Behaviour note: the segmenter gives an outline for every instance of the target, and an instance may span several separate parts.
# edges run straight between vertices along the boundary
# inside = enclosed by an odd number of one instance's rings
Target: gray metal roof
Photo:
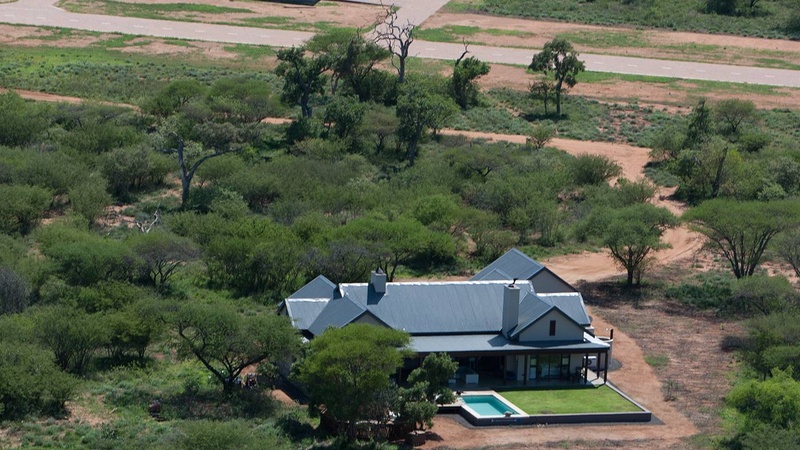
[[[290,299],[303,298],[310,299],[308,298],[318,299],[325,298],[329,299],[334,298],[334,293],[336,290],[336,285],[321,274],[313,280],[288,297]]]
[[[481,333],[498,332],[502,327],[502,307],[504,287],[509,281],[469,281],[465,282],[433,282],[387,283],[386,294],[377,294],[365,284],[342,284],[341,289],[344,295],[364,306],[378,318],[393,328],[404,330],[412,334]],[[530,283],[517,283],[521,290],[521,296],[533,292]]]
[[[500,334],[491,334],[431,336],[412,336],[410,345],[411,349],[418,353],[446,352],[451,354],[456,353],[512,352],[547,351],[593,351],[609,349],[610,345],[584,332],[584,339],[580,342],[551,341],[545,342],[538,342],[534,345],[530,343],[522,343],[512,342]]]
[[[309,327],[308,330],[316,336],[322,334],[328,327],[332,326],[340,328],[351,322],[360,316],[366,311],[365,307],[352,300],[345,295],[344,297],[330,300],[325,307]]]
[[[288,315],[293,321],[294,326],[300,330],[307,330],[323,309],[327,306],[329,299],[293,299],[289,298],[284,302],[284,306],[287,310]]]
[[[550,303],[558,308],[577,323],[583,326],[587,326],[591,324],[591,320],[586,311],[582,296],[579,292],[570,292],[566,293],[549,293],[545,294],[539,293],[537,295],[540,299]]]
[[[475,275],[470,279],[473,281],[489,279],[493,272],[499,271],[508,275],[508,279],[528,280],[545,267],[514,247]]]

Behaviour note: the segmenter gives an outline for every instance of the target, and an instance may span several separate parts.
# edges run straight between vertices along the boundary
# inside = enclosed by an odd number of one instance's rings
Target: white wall
[[[578,326],[561,312],[556,310],[552,310],[532,325],[523,331],[518,338],[519,342],[550,341],[558,340],[573,341],[582,341],[584,332],[583,328]],[[555,336],[549,336],[550,320],[556,320],[556,332]]]
[[[547,270],[541,270],[531,279],[535,292],[540,293],[558,293],[575,292],[572,287],[555,276]]]

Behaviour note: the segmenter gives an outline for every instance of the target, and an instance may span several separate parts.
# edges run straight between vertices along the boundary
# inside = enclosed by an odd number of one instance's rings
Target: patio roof
[[[413,351],[422,354],[441,352],[453,353],[519,353],[542,352],[590,352],[603,351],[609,349],[610,345],[584,332],[584,341],[551,341],[547,342],[539,341],[534,344],[511,342],[501,334],[449,335],[419,336],[412,336],[410,347]]]

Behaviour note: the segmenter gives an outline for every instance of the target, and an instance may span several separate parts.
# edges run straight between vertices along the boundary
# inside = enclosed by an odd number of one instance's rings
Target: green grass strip
[[[632,403],[607,386],[594,387],[556,388],[501,391],[500,395],[506,398],[528,414],[534,415],[539,414],[567,414],[590,413],[633,412],[641,410]]]

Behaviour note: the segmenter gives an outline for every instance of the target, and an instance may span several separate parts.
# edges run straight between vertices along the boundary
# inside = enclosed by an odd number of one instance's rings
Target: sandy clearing
[[[315,31],[317,23],[324,22],[338,27],[367,28],[373,25],[381,10],[379,6],[337,1],[324,1],[313,7],[280,3],[227,0],[194,0],[191,4],[197,4],[229,8],[237,8],[249,10],[250,12],[207,13],[192,11],[178,11],[170,12],[170,19],[183,19],[207,23],[229,23],[270,28],[284,29],[288,28],[300,30]],[[62,8],[84,13],[107,13],[104,1],[61,0],[58,4]],[[185,3],[185,0],[118,0],[119,3],[144,4],[159,4],[163,5]]]

